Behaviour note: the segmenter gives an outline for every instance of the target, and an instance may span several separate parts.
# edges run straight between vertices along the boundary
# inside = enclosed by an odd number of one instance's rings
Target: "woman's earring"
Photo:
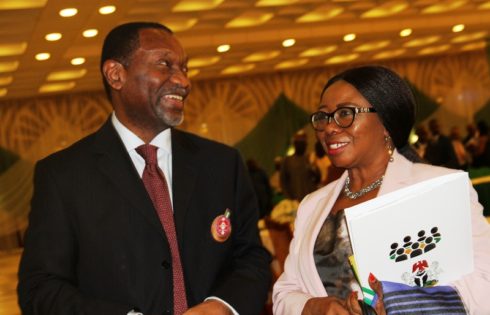
[[[393,147],[392,140],[390,136],[385,136],[385,141],[388,151],[389,157],[390,155],[389,162],[393,162],[394,161],[393,154],[394,152]]]

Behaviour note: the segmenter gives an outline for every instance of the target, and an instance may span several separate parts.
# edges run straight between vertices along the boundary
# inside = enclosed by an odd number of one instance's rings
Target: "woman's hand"
[[[304,307],[301,315],[361,315],[362,313],[357,300],[357,292],[353,292],[351,295],[344,300],[336,297],[330,297],[312,298],[308,300]]]
[[[370,274],[368,280],[370,286],[375,292],[377,296],[377,300],[374,306],[375,312],[376,310],[377,315],[386,315],[386,311],[384,306],[383,295],[383,290],[382,283],[379,281],[377,279],[373,274]]]

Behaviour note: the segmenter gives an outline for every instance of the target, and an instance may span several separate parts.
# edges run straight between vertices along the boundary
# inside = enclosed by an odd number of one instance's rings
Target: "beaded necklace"
[[[382,184],[384,177],[384,175],[366,187],[362,188],[362,189],[355,193],[350,190],[350,178],[348,175],[345,182],[344,189],[344,194],[350,199],[354,200],[377,188]]]

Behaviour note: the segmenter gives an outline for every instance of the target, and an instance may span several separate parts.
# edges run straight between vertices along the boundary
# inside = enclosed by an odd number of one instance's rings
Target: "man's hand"
[[[221,302],[217,300],[210,299],[191,308],[187,310],[184,314],[185,315],[232,315],[232,311],[224,304]]]

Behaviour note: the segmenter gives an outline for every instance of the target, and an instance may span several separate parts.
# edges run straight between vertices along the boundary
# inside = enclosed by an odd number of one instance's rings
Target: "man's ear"
[[[120,63],[111,59],[107,59],[104,63],[102,68],[103,74],[106,80],[111,87],[116,90],[120,90],[125,82],[126,76],[126,72],[124,66]]]

